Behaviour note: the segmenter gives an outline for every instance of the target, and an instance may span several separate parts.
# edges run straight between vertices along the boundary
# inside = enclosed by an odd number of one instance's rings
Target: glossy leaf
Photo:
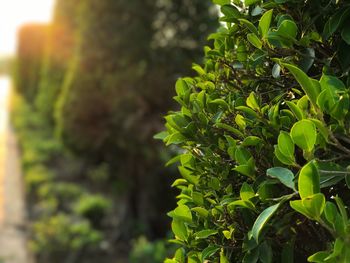
[[[290,159],[293,159],[294,157],[294,152],[295,148],[294,143],[291,137],[288,132],[281,131],[278,137],[278,148],[279,150],[282,154]]]
[[[259,215],[254,224],[252,228],[252,235],[254,239],[258,242],[260,233],[263,228],[265,227],[269,220],[278,209],[280,205],[280,203],[278,203],[274,205],[267,208]]]
[[[194,236],[198,239],[204,239],[209,237],[210,236],[215,235],[219,232],[217,230],[207,229],[205,230],[203,230],[195,233]]]
[[[267,175],[273,178],[277,178],[280,182],[289,188],[294,189],[292,190],[296,191],[294,183],[294,174],[289,170],[285,168],[279,167],[275,167],[267,170]]]
[[[294,124],[291,130],[290,134],[293,141],[297,146],[306,151],[311,152],[313,149],[315,145],[317,136],[315,124],[311,121],[306,119],[304,120],[298,121],[298,122]]]
[[[267,11],[266,11],[261,18],[259,22],[259,26],[258,26],[260,34],[261,34],[262,38],[265,38],[270,28],[271,21],[272,19],[273,11],[272,9]]]
[[[295,66],[290,64],[282,63],[282,65],[286,67],[293,75],[300,85],[314,106],[316,105],[317,98],[321,90],[319,83],[314,81],[305,74],[302,70]]]
[[[177,238],[184,241],[187,240],[188,236],[188,232],[186,227],[183,221],[177,219],[173,219],[171,226],[173,232]]]
[[[320,192],[320,178],[318,170],[315,165],[314,162],[309,162],[308,164],[304,165],[299,174],[298,183],[298,188],[299,194],[301,198],[305,198],[312,195]]]

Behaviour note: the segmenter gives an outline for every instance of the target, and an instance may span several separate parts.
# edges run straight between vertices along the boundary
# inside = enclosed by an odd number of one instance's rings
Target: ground
[[[19,154],[17,145],[13,130],[9,122],[9,99],[11,87],[9,78],[4,77],[0,77],[0,263],[30,263],[27,247],[25,212],[25,204],[22,178],[21,174]]]

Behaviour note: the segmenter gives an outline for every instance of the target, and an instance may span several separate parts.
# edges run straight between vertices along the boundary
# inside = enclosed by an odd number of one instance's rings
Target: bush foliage
[[[168,163],[180,162],[179,170],[182,177],[172,184],[182,192],[178,197],[178,206],[168,214],[172,219],[172,229],[176,239],[170,240],[180,245],[173,259],[167,259],[166,262],[221,262],[350,262],[350,226],[348,206],[350,202],[349,190],[350,186],[349,94],[350,38],[350,7],[348,1],[290,0],[214,0],[220,7],[223,15],[220,19],[223,25],[216,34],[209,35],[214,44],[205,48],[205,62],[203,66],[193,65],[197,77],[179,79],[176,85],[176,100],[181,109],[166,116],[166,130],[155,137],[163,139],[166,144],[181,147],[183,153]]]

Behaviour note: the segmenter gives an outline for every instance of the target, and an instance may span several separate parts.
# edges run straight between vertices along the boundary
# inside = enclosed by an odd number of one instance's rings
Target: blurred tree
[[[77,27],[77,13],[80,0],[72,0],[68,1],[64,0],[56,0],[56,5],[54,11],[54,18],[48,30],[48,38],[46,44],[45,56],[41,70],[42,76],[40,80],[38,96],[36,98],[36,105],[38,109],[51,124],[53,123],[53,109],[59,93],[63,85],[64,78],[75,49],[76,42],[75,31]]]
[[[19,31],[18,37],[17,58],[15,77],[16,79],[16,88],[29,102],[33,102],[38,90],[38,86],[40,77],[40,71],[42,59],[44,51],[44,43],[46,42],[47,36],[48,26],[43,24],[29,24],[22,27]]]

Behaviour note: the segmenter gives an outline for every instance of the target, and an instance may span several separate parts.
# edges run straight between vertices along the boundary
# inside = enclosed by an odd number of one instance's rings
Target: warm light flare
[[[0,55],[9,54],[13,54],[16,49],[16,37],[18,28],[22,25],[29,22],[47,22],[51,20],[54,0],[12,0],[10,1],[3,1],[0,5]]]

